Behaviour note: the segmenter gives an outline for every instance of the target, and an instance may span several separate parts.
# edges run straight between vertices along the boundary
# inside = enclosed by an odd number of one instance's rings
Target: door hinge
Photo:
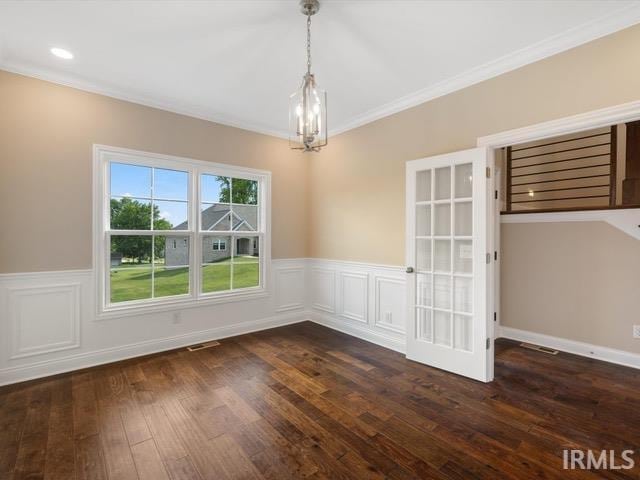
[[[498,321],[497,320],[497,312],[494,312],[493,317],[494,322]]]
[[[486,255],[486,263],[489,264],[490,264],[491,260],[491,255],[492,254],[488,253]]]
[[[498,256],[497,251],[494,251],[494,260],[496,261],[498,260]]]
[[[491,178],[491,171],[490,167],[486,167],[486,178]]]
[[[486,338],[486,349],[489,350],[490,348],[490,338]]]
[[[498,192],[496,189],[494,193],[494,197],[497,201],[498,197],[499,199]]]

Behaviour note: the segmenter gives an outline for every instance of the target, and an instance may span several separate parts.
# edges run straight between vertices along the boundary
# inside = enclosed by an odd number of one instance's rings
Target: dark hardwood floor
[[[639,469],[608,471],[562,471],[562,449],[634,449],[636,463],[640,463],[640,376],[636,370],[565,354],[554,356],[522,349],[512,342],[498,341],[495,382],[482,384],[408,361],[399,354],[309,322],[220,341],[222,345],[193,353],[183,349],[1,388],[0,393],[0,479],[177,479],[311,478],[315,479],[504,478],[639,478]]]

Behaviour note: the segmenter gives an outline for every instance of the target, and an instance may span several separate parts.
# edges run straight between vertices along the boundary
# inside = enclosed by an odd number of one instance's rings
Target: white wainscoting
[[[362,263],[315,259],[308,259],[311,278],[309,286],[310,306],[310,317],[315,322],[400,352],[405,352],[406,298],[405,274],[402,267],[366,264]]]
[[[268,297],[153,313],[129,315],[97,321],[93,296],[95,276],[91,270],[0,275],[0,385],[12,383],[212,340],[309,320],[400,352],[405,352],[406,310],[406,275],[401,267],[316,259],[273,260]],[[640,368],[640,355],[554,337],[502,327],[498,336],[544,345],[564,351],[633,367]]]
[[[315,261],[311,266],[310,275],[311,273],[310,292],[310,297],[312,301],[312,308],[332,314],[336,311],[335,301],[336,295],[335,288],[336,284],[335,280],[336,274],[335,270],[328,268],[323,268],[317,267]]]
[[[276,312],[285,312],[297,310],[304,310],[306,306],[306,286],[305,263],[293,266],[278,266],[274,268],[275,276]]]
[[[123,315],[97,321],[94,301],[95,283],[93,270],[6,274],[0,275],[0,385],[12,383],[202,342],[298,322],[308,319],[305,284],[307,259],[273,260],[268,296],[242,301],[196,306],[151,313]]]
[[[368,323],[369,275],[368,273],[358,273],[339,271],[338,276],[339,280],[337,293],[338,303],[337,313],[341,317],[366,324]]]

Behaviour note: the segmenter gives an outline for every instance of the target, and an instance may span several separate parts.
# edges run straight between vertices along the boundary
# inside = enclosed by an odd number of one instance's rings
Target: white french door
[[[484,382],[493,380],[493,346],[490,340],[493,320],[490,281],[493,254],[490,250],[493,221],[492,196],[489,197],[489,159],[487,148],[476,148],[407,162],[406,171],[406,243],[408,299],[407,358]]]

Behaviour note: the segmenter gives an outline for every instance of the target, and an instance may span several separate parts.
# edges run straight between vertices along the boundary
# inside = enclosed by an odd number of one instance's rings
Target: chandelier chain
[[[307,69],[307,73],[310,74],[311,70],[311,15],[307,15]]]

